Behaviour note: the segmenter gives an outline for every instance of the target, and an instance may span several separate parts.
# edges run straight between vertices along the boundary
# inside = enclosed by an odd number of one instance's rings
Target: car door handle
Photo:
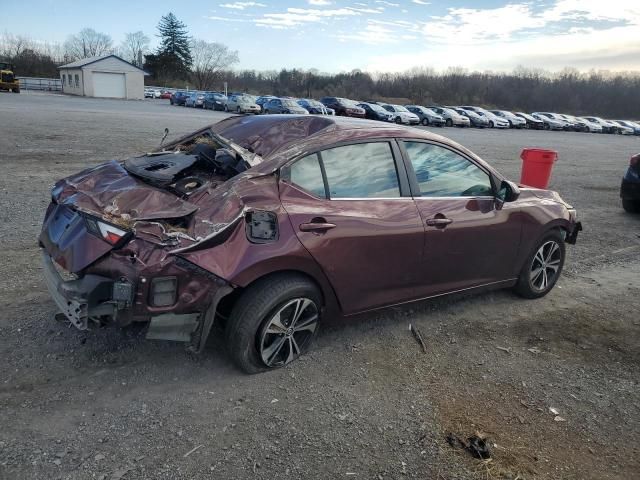
[[[319,222],[311,222],[307,223],[303,223],[299,225],[300,231],[305,232],[323,232],[336,227],[336,225],[331,223]]]
[[[452,219],[444,217],[445,218],[439,217],[441,218],[435,218],[427,219],[425,223],[429,226],[434,226],[439,228],[443,228],[452,223],[453,221]]]

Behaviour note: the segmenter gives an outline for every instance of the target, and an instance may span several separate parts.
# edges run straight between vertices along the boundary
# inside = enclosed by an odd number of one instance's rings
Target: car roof
[[[293,115],[288,115],[248,116],[236,116],[228,118],[210,126],[214,132],[231,140],[267,160],[278,157],[278,154],[292,148],[297,152],[320,149],[343,142],[395,138],[408,138],[434,141],[451,146],[475,158],[479,158],[463,146],[445,137],[420,129],[393,124],[348,117]]]

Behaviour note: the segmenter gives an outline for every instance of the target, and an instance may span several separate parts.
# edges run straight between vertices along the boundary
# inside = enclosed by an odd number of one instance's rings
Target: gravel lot
[[[631,154],[640,151],[639,138],[558,132],[434,129],[466,145],[517,181],[520,168],[519,151],[526,146],[549,147],[560,152],[551,187],[577,208],[585,229],[569,253],[565,273],[555,290],[541,301],[523,301],[507,291],[429,301],[325,324],[312,352],[287,368],[253,377],[240,374],[228,361],[218,334],[201,357],[188,355],[181,344],[145,341],[141,329],[109,329],[84,334],[54,320],[55,309],[42,280],[36,241],[52,182],[88,166],[156,147],[166,125],[177,136],[225,117],[223,113],[174,107],[161,100],[130,102],[23,93],[0,95],[1,134],[0,285],[0,362],[0,479],[233,479],[237,478],[476,479],[638,479],[640,468],[640,255],[640,217],[623,213],[618,196],[619,181]],[[484,462],[446,444],[449,431],[465,438],[479,430],[490,438],[493,460]],[[409,323],[419,326],[428,347],[423,354],[408,330]]]

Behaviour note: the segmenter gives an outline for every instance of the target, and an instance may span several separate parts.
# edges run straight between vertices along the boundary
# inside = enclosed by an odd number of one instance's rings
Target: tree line
[[[151,52],[149,37],[142,31],[127,33],[121,45],[114,46],[111,36],[88,28],[68,37],[63,44],[35,42],[25,37],[6,33],[0,36],[0,57],[14,64],[18,76],[58,77],[57,66],[82,58],[114,53],[151,74],[146,80],[147,85],[222,91],[225,81],[230,91],[298,97],[340,96],[360,100],[380,100],[405,104],[475,105],[518,111],[554,111],[579,115],[600,115],[604,117],[638,119],[640,115],[640,76],[638,72],[579,71],[568,68],[556,73],[520,67],[509,73],[470,72],[458,67],[436,72],[429,68],[418,68],[402,73],[369,73],[358,70],[334,74],[322,73],[316,70],[284,69],[277,71],[236,70],[231,68],[239,61],[237,52],[223,44],[191,38],[186,27],[172,12],[162,17],[158,25],[159,46]]]

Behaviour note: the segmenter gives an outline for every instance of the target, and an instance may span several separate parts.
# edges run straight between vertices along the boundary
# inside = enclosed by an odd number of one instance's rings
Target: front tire
[[[395,123],[398,124],[402,124],[402,119],[400,117],[396,117],[395,119]]]
[[[640,201],[636,200],[622,199],[622,205],[624,210],[629,213],[640,213]]]
[[[233,307],[225,333],[229,354],[236,366],[245,372],[251,374],[282,367],[290,363],[307,351],[318,329],[322,303],[322,296],[319,290],[311,281],[300,275],[294,274],[275,275],[257,281],[244,292]]]
[[[452,119],[446,119],[446,125],[447,127],[451,127],[453,126],[453,122]]]
[[[421,124],[424,126],[429,126],[429,122],[428,118],[424,117],[421,121]]]
[[[540,298],[549,293],[556,283],[562,271],[565,259],[565,244],[564,239],[560,231],[554,230],[544,235],[536,244],[532,252],[527,259],[521,271],[516,285],[514,289],[519,296],[530,299]]]
[[[495,126],[493,121],[489,121],[489,128],[494,128],[494,126]]]

